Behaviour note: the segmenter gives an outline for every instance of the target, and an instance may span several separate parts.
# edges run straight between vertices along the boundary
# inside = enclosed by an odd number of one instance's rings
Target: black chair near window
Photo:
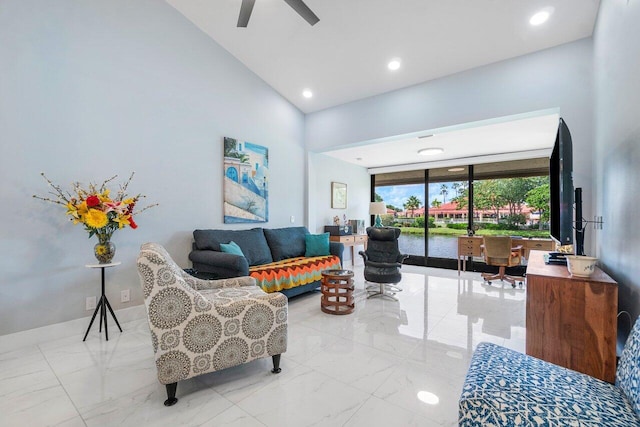
[[[364,277],[366,282],[370,282],[376,285],[366,287],[369,294],[369,298],[382,297],[397,300],[394,295],[402,290],[397,285],[401,280],[401,276],[400,269],[403,262],[409,256],[400,253],[398,246],[398,238],[402,232],[399,228],[389,227],[367,227],[368,242],[366,250],[358,252],[364,258]]]

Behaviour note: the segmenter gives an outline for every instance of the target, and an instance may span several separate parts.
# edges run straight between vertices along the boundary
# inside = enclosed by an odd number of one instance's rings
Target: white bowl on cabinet
[[[590,277],[595,271],[596,264],[597,258],[585,256],[566,255],[567,263],[567,267],[569,272],[572,276],[581,277]]]

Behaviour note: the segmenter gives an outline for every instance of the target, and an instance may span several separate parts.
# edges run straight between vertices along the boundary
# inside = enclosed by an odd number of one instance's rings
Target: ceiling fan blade
[[[291,7],[303,18],[312,26],[319,22],[319,19],[303,1],[304,0],[283,0]]]
[[[242,0],[240,12],[237,24],[237,27],[247,27],[250,17],[256,0]]]

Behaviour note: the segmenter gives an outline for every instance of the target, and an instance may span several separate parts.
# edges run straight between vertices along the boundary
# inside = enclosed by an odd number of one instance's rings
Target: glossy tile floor
[[[124,323],[122,335],[110,326],[110,341],[106,342],[94,327],[85,343],[78,336],[0,353],[0,426],[7,426],[275,426],[449,426],[457,424],[457,402],[472,352],[480,341],[490,341],[524,352],[525,290],[482,284],[478,274],[464,272],[460,279],[454,271],[404,266],[399,302],[382,299],[366,299],[361,267],[355,266],[357,308],[352,315],[338,316],[321,313],[318,293],[292,298],[289,307],[289,347],[282,360],[282,374],[271,375],[271,359],[265,359],[178,383],[177,406],[164,408],[165,388],[157,380],[149,331],[145,319]]]

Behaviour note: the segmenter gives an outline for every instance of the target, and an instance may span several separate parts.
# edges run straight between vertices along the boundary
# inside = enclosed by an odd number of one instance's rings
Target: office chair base
[[[366,290],[369,294],[367,298],[388,298],[395,301],[399,301],[395,296],[395,294],[403,290],[392,284],[376,283],[366,287]]]
[[[490,285],[493,280],[505,281],[511,284],[512,288],[516,287],[517,282],[521,289],[524,285],[524,278],[522,277],[510,276],[505,274],[502,266],[498,274],[484,273],[481,274],[482,278]]]

